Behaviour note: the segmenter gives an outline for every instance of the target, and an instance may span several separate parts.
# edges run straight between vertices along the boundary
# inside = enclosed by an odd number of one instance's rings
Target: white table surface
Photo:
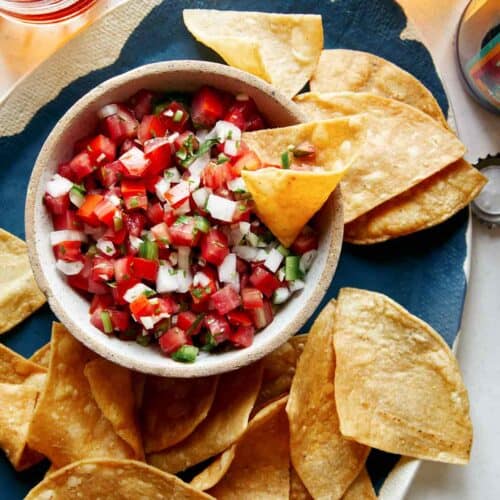
[[[470,397],[475,436],[470,465],[464,467],[433,463],[423,463],[407,496],[408,500],[438,499],[449,500],[495,500],[500,498],[500,230],[489,230],[475,221],[473,227],[471,273],[461,331],[461,340],[458,350],[458,356]],[[412,19],[430,50],[445,83],[455,114],[460,137],[468,148],[467,159],[473,162],[489,153],[500,151],[500,118],[484,110],[466,93],[461,84],[455,57],[455,36],[459,18],[468,0],[400,0],[408,15]],[[103,12],[124,0],[101,0],[94,9],[80,18],[58,26],[44,27],[31,27],[9,22],[0,18],[0,98],[23,76],[55,50],[76,32]]]

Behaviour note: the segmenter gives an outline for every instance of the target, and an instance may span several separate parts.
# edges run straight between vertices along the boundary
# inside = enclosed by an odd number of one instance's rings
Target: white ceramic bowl
[[[93,132],[97,123],[96,113],[104,104],[123,101],[142,88],[164,91],[194,91],[205,83],[234,94],[245,93],[252,97],[270,126],[285,126],[299,123],[303,116],[292,101],[282,95],[265,82],[249,74],[224,65],[199,61],[170,61],[143,66],[102,83],[74,104],[59,121],[43,145],[33,170],[28,189],[25,213],[27,243],[31,262],[37,283],[45,294],[54,313],[73,335],[91,349],[109,360],[137,371],[171,377],[190,377],[205,376],[230,371],[255,361],[278,347],[299,330],[315,309],[326,291],[335,271],[341,247],[343,231],[343,219],[340,190],[335,191],[315,218],[315,223],[320,235],[319,253],[306,279],[306,286],[281,308],[270,325],[256,335],[250,347],[217,354],[203,354],[192,364],[181,364],[166,357],[155,347],[145,347],[106,335],[90,324],[88,311],[90,303],[67,284],[63,275],[56,270],[55,260],[49,240],[52,222],[42,202],[47,182],[56,171],[58,164],[71,158],[73,145],[76,140]]]

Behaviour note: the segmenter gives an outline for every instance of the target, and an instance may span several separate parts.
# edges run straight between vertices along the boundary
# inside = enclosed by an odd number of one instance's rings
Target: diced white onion
[[[104,239],[99,239],[96,244],[97,249],[101,251],[103,253],[108,256],[112,256],[115,254],[116,250],[114,245],[111,241]]]
[[[169,143],[173,143],[179,136],[180,135],[179,132],[175,132],[171,134],[167,137],[167,139]],[[173,117],[173,114],[172,115]]]
[[[134,146],[118,158],[119,160],[125,167],[129,172],[133,172],[137,169],[143,169],[149,161],[145,158],[144,154],[145,153],[138,148]]]
[[[201,173],[206,166],[209,162],[210,160],[210,156],[209,152],[208,152],[203,155],[195,159],[191,164],[188,169],[192,175],[199,177]]]
[[[235,246],[231,249],[237,256],[246,261],[251,262],[255,261],[257,256],[258,251],[256,248],[248,246]]]
[[[297,279],[298,280],[290,281],[288,286],[290,291],[293,293],[294,292],[302,289],[306,286],[305,285],[304,281]]]
[[[204,209],[206,205],[208,198],[211,193],[211,189],[204,187],[199,189],[198,189],[192,193],[192,197],[196,205],[200,208]]]
[[[257,250],[256,261],[264,261],[266,260],[268,256],[268,252],[264,249],[258,248]]]
[[[176,266],[178,262],[178,253],[176,252],[171,252],[169,256],[169,260],[172,265]]]
[[[140,320],[143,325],[145,329],[149,330],[153,328],[155,324],[155,320],[154,317],[150,316],[142,316],[141,318],[140,316]]]
[[[278,270],[284,257],[280,252],[273,248],[274,249],[271,249],[267,256],[266,260],[264,262],[264,266],[274,273]]]
[[[58,231],[52,231],[50,234],[50,242],[52,246],[53,246],[66,241],[79,241],[84,242],[87,240],[86,236],[83,232],[74,230],[60,230]]]
[[[179,286],[178,277],[178,272],[169,265],[165,264],[159,266],[156,283],[156,288],[159,293],[166,293],[173,292],[177,291]]]
[[[180,293],[184,293],[188,292],[192,284],[192,280],[193,280],[191,273],[187,271],[181,270],[179,270],[178,273],[177,279],[178,283],[178,287],[177,291]]]
[[[199,129],[196,133],[196,137],[198,140],[200,144],[206,141],[206,137],[209,132],[207,129]]]
[[[244,179],[241,177],[235,177],[237,178],[227,181],[227,183],[228,189],[234,192],[236,191],[241,192],[247,192],[247,188]]]
[[[259,243],[259,236],[252,232],[248,232],[245,237],[249,244],[253,247],[257,247],[257,246]]]
[[[201,177],[196,175],[191,175],[187,180],[189,187],[190,192],[192,192],[196,190],[200,187],[201,181]]]
[[[301,257],[299,263],[299,269],[305,274],[310,268],[317,254],[317,250],[312,250],[305,252]]]
[[[69,194],[69,198],[72,204],[73,203],[76,207],[80,208],[83,205],[85,196],[79,192],[75,190],[70,190]]]
[[[237,258],[236,260],[236,254],[230,253],[224,258],[222,263],[218,267],[218,276],[220,281],[224,283],[233,283],[236,279],[237,276],[236,267]]]
[[[119,110],[118,106],[115,104],[108,104],[101,108],[97,113],[98,118],[102,120],[103,119],[113,115],[117,114]]]
[[[190,247],[184,246],[179,246],[178,249],[178,267],[183,270],[188,271],[190,267],[190,254],[191,250]]]
[[[171,188],[170,183],[166,179],[162,177],[155,185],[155,191],[156,195],[160,201],[165,202],[165,193]]]
[[[73,186],[73,182],[62,176],[56,173],[47,183],[46,188],[46,193],[53,197],[58,197],[62,196],[66,194],[70,191]]]
[[[181,176],[177,168],[173,167],[168,169],[165,172],[165,177],[168,182],[173,183],[179,183],[181,180]]]
[[[285,273],[285,268],[280,268],[277,274],[277,276],[278,280],[282,282],[285,280],[286,272]]]
[[[225,142],[228,139],[235,141],[241,140],[241,130],[237,126],[230,122],[219,120],[215,125],[213,129],[206,135],[205,140],[217,138],[221,143]]]
[[[141,238],[131,235],[129,237],[130,246],[134,249],[137,250],[139,250],[140,246],[143,242],[143,240]]]
[[[273,295],[273,303],[276,304],[281,304],[287,301],[291,295],[291,293],[288,288],[284,287],[279,287],[281,288],[276,289]]]
[[[195,287],[199,286],[204,287],[208,286],[211,280],[210,279],[205,273],[201,272],[196,272],[193,278],[193,286]]]
[[[229,139],[225,141],[224,146],[224,153],[229,156],[236,156],[238,152],[237,143],[235,140],[229,140]]]
[[[106,198],[115,206],[120,206],[121,202],[120,198],[115,194],[113,193],[111,193],[106,196]]]
[[[78,261],[72,262],[68,262],[61,260],[57,260],[56,264],[56,268],[66,275],[71,276],[76,275],[80,273],[84,266],[82,262]]]
[[[178,216],[187,214],[191,211],[189,199],[187,199],[178,208],[174,209],[174,214]]]
[[[210,194],[208,198],[207,205],[207,210],[211,215],[215,219],[227,222],[231,222],[233,218],[234,213],[236,209],[237,203],[233,201],[216,195]]]
[[[142,295],[155,294],[155,291],[151,288],[147,286],[142,283],[137,283],[126,291],[123,297],[126,302],[130,303],[137,299],[138,297]]]
[[[240,224],[233,224],[229,229],[228,234],[229,232],[228,236],[229,242],[231,246],[238,245],[240,244],[245,234],[242,230]]]

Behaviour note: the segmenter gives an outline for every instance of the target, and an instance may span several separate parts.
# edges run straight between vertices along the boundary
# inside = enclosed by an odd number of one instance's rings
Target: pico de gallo
[[[250,345],[256,332],[271,323],[276,308],[304,286],[304,277],[316,255],[318,239],[313,230],[306,227],[290,248],[284,248],[256,216],[251,197],[240,174],[243,169],[255,170],[266,166],[241,139],[242,132],[264,128],[265,123],[253,100],[244,94],[235,96],[210,87],[203,87],[192,95],[164,95],[142,89],[126,102],[106,105],[98,113],[99,123],[94,135],[77,140],[71,160],[60,165],[57,172],[47,184],[44,202],[52,217],[54,228],[50,236],[57,267],[74,289],[86,294],[90,300],[90,322],[102,332],[145,345],[157,343],[162,352],[179,362],[194,362],[200,351],[220,351],[232,346],[245,347]],[[314,150],[303,144],[296,152],[297,157],[314,157]],[[282,168],[289,168],[291,149],[282,156]]]

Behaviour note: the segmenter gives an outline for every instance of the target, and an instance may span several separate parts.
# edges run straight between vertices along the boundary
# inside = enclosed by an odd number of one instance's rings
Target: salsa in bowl
[[[237,70],[209,63],[172,62],[147,66],[108,81],[83,98],[63,118],[44,145],[31,179],[27,207],[27,231],[36,276],[57,315],[79,339],[104,356],[138,370],[165,375],[188,376],[226,371],[251,362],[282,343],[306,321],[326,290],[336,264],[341,238],[341,212],[337,190],[316,218],[316,223],[306,227],[293,244],[286,249],[259,219],[240,173],[244,170],[255,170],[267,167],[242,138],[242,132],[297,123],[301,119],[293,104],[260,81]],[[297,144],[280,168],[307,168],[307,161],[314,162],[314,147]]]

